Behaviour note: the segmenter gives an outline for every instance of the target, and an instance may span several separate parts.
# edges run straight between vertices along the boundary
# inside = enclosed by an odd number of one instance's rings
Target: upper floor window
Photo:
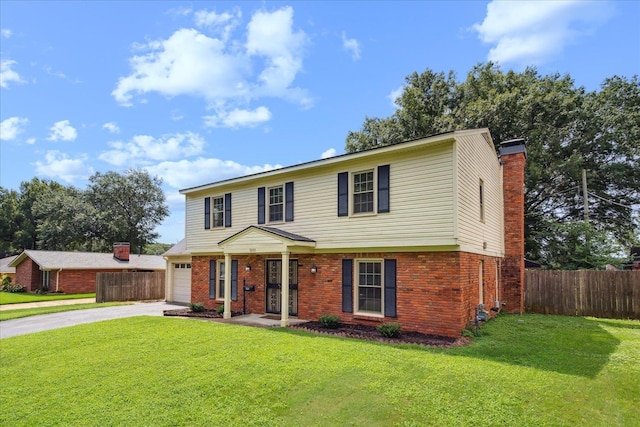
[[[232,195],[231,193],[227,193],[223,196],[215,197],[204,197],[204,228],[207,229],[221,227],[232,227],[231,219]]]
[[[224,227],[224,197],[214,197],[213,200],[213,227]]]
[[[279,222],[283,221],[283,204],[284,200],[283,195],[283,186],[269,188],[269,222]]]
[[[480,180],[479,185],[479,196],[480,216],[480,221],[484,222],[485,218],[485,205],[484,188],[484,184],[483,180]]]
[[[337,215],[340,217],[346,217],[351,215],[366,214],[373,214],[386,213],[390,212],[390,165],[379,165],[377,168],[364,171],[352,172],[340,172],[337,176]]]
[[[359,172],[353,174],[353,214],[364,213],[370,213],[374,212],[374,172],[372,171]]]

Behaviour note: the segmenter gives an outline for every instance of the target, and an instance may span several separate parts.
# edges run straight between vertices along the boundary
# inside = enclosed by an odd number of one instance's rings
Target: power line
[[[600,196],[594,193],[590,192],[586,193],[591,196],[599,199],[613,204],[622,207],[630,209],[633,209],[633,206],[625,205],[615,201]]]

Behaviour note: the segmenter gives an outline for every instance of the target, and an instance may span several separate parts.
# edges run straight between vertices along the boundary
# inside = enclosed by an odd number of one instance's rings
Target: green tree
[[[53,250],[84,251],[91,249],[90,219],[93,215],[94,209],[86,200],[84,192],[71,186],[45,192],[40,199],[36,200],[32,207],[33,214],[39,219],[36,227],[38,247]]]
[[[588,170],[591,208],[590,223],[596,232],[613,239],[614,243],[626,246],[637,240],[640,225],[629,207],[640,202],[640,154],[640,85],[637,78],[612,77],[604,82],[600,91],[586,93],[583,87],[576,87],[569,75],[540,75],[535,68],[528,68],[522,72],[503,72],[495,63],[475,65],[464,81],[457,83],[453,71],[446,74],[426,70],[421,74],[413,73],[406,78],[404,91],[396,101],[399,109],[389,118],[366,118],[360,131],[347,133],[346,152],[352,152],[453,130],[488,127],[496,144],[514,138],[525,138],[528,152],[525,186],[526,257],[533,259],[551,259],[549,242],[559,226],[583,220],[582,197],[580,193],[582,169]]]
[[[37,228],[39,223],[43,218],[40,213],[32,208],[38,201],[47,199],[50,194],[54,194],[64,190],[64,186],[52,180],[42,180],[38,178],[34,178],[30,181],[22,182],[20,186],[19,199],[19,215],[15,218],[18,228],[13,238],[14,246],[21,249],[47,249],[39,247],[38,242]]]
[[[15,245],[14,240],[19,229],[19,225],[22,216],[19,207],[19,194],[14,190],[10,190],[0,187],[0,252],[9,253],[19,252],[20,248]]]
[[[156,239],[159,235],[153,231],[169,213],[161,187],[162,182],[160,178],[150,176],[147,171],[131,169],[120,175],[115,172],[97,173],[90,177],[90,183],[87,189],[87,200],[95,209],[95,221],[100,231],[100,242],[110,247],[113,242],[120,241],[129,242],[132,248],[142,248]]]

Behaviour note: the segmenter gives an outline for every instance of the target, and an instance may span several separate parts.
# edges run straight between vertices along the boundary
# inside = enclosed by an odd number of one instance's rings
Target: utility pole
[[[583,192],[584,214],[584,221],[589,224],[589,210],[588,201],[587,184],[586,169],[582,169],[582,182]]]

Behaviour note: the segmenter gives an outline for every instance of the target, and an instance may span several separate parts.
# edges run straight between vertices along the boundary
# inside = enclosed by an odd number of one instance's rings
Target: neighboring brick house
[[[282,327],[288,325],[290,316],[313,320],[324,314],[339,315],[343,322],[376,325],[384,321],[400,322],[403,330],[455,337],[475,318],[478,305],[514,312],[523,311],[524,283],[524,173],[526,154],[523,140],[503,142],[499,159],[488,129],[452,132],[199,186],[180,191],[186,196],[186,239],[164,255],[167,260],[167,301],[202,302],[208,309],[224,304],[226,318],[239,311],[280,315]]]
[[[0,280],[6,276],[11,277],[11,283],[15,283],[15,277],[16,271],[14,267],[10,267],[9,264],[18,256],[14,255],[14,256],[5,257],[0,259]]]
[[[151,255],[130,255],[129,244],[125,243],[114,244],[114,253],[69,252],[57,251],[26,250],[15,258],[9,265],[16,268],[15,283],[25,286],[28,293],[46,287],[51,291],[61,291],[67,293],[91,293],[96,292],[96,273],[103,272],[129,272],[164,271],[167,265],[161,256]]]

